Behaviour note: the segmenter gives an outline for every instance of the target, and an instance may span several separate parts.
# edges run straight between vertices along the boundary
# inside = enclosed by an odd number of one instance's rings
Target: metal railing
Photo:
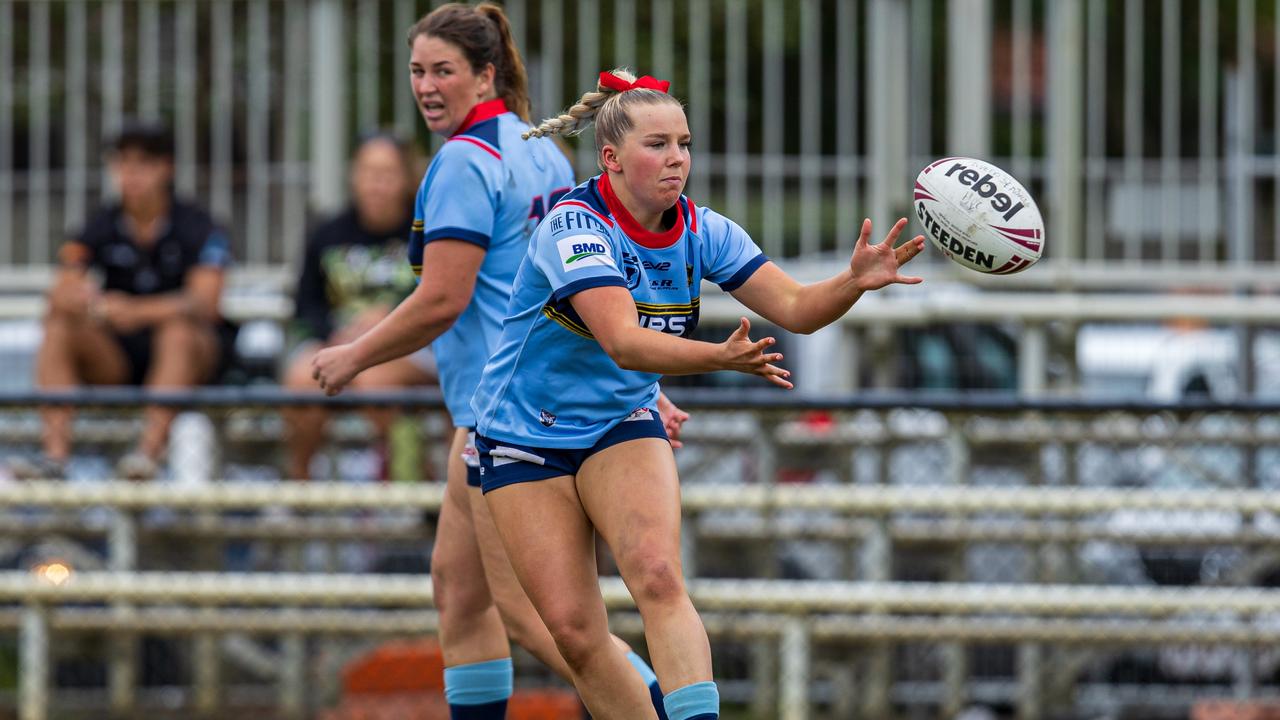
[[[1277,690],[1267,678],[1280,600],[1267,578],[1279,539],[1275,402],[1125,402],[983,396],[856,395],[818,399],[768,392],[672,390],[677,402],[694,412],[680,460],[685,518],[683,553],[691,591],[712,636],[726,702],[748,705],[759,718],[886,717],[897,707],[950,716],[970,704],[1011,705],[1022,718],[1049,717],[1050,711],[1113,712],[1138,702],[1182,709],[1207,696],[1261,697]],[[59,639],[91,633],[112,637],[104,702],[123,712],[145,706],[132,643],[140,633],[186,638],[192,648],[191,707],[208,714],[222,706],[219,638],[246,632],[283,637],[269,695],[283,715],[304,713],[320,688],[309,689],[307,639],[430,632],[435,622],[426,578],[302,569],[288,564],[251,574],[218,565],[219,547],[239,542],[282,544],[416,541],[431,536],[431,526],[400,521],[438,509],[443,489],[437,484],[218,482],[220,467],[205,464],[206,482],[0,484],[0,518],[17,538],[105,538],[105,568],[77,567],[61,585],[23,571],[0,572],[0,625],[22,636],[25,707],[49,707],[48,660]],[[148,395],[132,390],[0,397],[10,413],[43,400],[116,413],[148,400],[202,410],[214,418],[223,464],[236,464],[241,442],[277,442],[252,416],[292,403],[328,403],[345,410],[369,403],[434,412],[441,399],[433,391],[325,399],[265,389],[218,390]],[[601,584],[617,631],[634,638],[640,629],[625,589],[615,577]],[[200,538],[201,555],[169,566],[154,539]],[[1176,670],[1139,675],[1129,684],[1097,672],[1150,657]],[[293,509],[278,520],[254,513],[269,507]],[[1225,671],[1184,669],[1188,656]],[[1178,568],[1177,556],[1194,559],[1194,579]]]

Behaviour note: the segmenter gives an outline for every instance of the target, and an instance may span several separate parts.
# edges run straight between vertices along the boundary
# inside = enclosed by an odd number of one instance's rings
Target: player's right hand
[[[722,367],[729,370],[758,375],[772,383],[789,390],[794,386],[789,380],[790,372],[773,364],[783,359],[782,354],[765,352],[777,341],[772,337],[767,337],[757,341],[752,341],[749,336],[750,324],[746,317],[741,317],[739,326],[721,346]]]
[[[323,348],[313,358],[311,364],[313,377],[327,396],[334,396],[341,392],[360,370],[354,358],[353,346],[348,344]]]

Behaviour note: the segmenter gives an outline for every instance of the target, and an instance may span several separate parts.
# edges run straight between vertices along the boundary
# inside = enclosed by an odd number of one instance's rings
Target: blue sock
[[[670,720],[719,720],[719,698],[717,686],[714,682],[706,681],[679,688],[664,697],[665,708]]]
[[[627,652],[627,658],[639,673],[643,681],[647,686],[659,720],[669,720],[665,707],[663,694],[658,682],[656,675],[646,661],[633,651]]]
[[[505,720],[508,700],[513,693],[513,667],[510,657],[501,659],[446,668],[444,672],[445,693],[450,709],[451,720]]]

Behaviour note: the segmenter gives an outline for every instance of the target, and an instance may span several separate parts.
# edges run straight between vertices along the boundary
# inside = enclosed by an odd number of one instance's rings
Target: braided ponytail
[[[621,92],[597,83],[596,89],[584,94],[578,102],[559,115],[545,120],[537,126],[522,134],[523,139],[556,135],[571,136],[581,133],[593,122],[595,123],[595,144],[598,158],[603,147],[608,144],[617,145],[633,126],[628,109],[633,106],[645,104],[670,103],[680,106],[679,100],[662,91],[645,88],[635,88]],[[635,82],[636,76],[624,67],[609,71],[612,75],[629,83]]]

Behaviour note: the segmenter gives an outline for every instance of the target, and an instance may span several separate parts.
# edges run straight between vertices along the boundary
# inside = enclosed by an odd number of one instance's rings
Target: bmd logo
[[[617,267],[610,253],[610,248],[603,238],[592,235],[578,235],[558,240],[557,249],[564,268],[570,271],[593,266]]]
[[[564,262],[567,265],[592,255],[599,255],[607,252],[607,247],[602,243],[577,243],[572,245],[572,255]]]

